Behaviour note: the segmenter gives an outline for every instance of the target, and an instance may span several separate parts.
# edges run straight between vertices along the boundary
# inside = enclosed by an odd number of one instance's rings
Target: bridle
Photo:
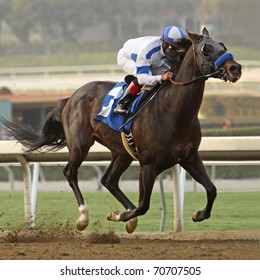
[[[170,78],[170,82],[176,86],[185,86],[197,81],[203,79],[206,81],[208,78],[213,77],[217,75],[222,80],[226,81],[227,79],[227,75],[226,70],[222,67],[221,67],[227,60],[232,59],[234,58],[232,53],[230,52],[225,52],[216,59],[214,63],[213,63],[206,59],[204,55],[195,47],[194,42],[192,44],[193,55],[196,67],[197,67],[196,60],[196,54],[198,55],[208,64],[215,70],[209,74],[205,74],[195,78],[189,81],[183,82],[178,82],[171,79]]]

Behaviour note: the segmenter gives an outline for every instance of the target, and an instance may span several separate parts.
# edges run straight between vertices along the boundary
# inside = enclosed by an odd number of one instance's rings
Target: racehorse
[[[120,132],[114,130],[100,121],[93,120],[95,116],[100,112],[103,100],[107,92],[115,86],[115,82],[103,81],[93,81],[76,90],[72,96],[63,100],[48,114],[41,132],[37,133],[25,124],[5,121],[11,135],[31,151],[46,147],[57,150],[67,145],[69,152],[68,162],[63,172],[76,197],[79,208],[80,215],[77,221],[78,231],[86,228],[88,224],[88,208],[78,185],[78,170],[88,153],[90,148],[96,141],[107,147],[111,152],[111,163],[100,181],[125,208],[125,212],[114,211],[108,214],[107,219],[111,221],[121,221],[126,222],[126,231],[131,234],[137,226],[137,217],[146,213],[149,208],[153,186],[157,176],[165,170],[177,164],[181,166],[198,182],[205,187],[207,195],[207,202],[204,209],[193,213],[192,218],[196,223],[209,218],[217,192],[216,188],[207,175],[198,151],[201,140],[201,132],[198,114],[202,102],[205,84],[206,80],[210,77],[217,78],[235,83],[241,76],[241,65],[235,61],[232,54],[228,52],[224,44],[217,42],[211,38],[206,28],[204,28],[202,34],[198,34],[187,32],[191,44],[184,58],[180,68],[174,80],[167,81],[162,89],[151,101],[135,118],[132,124],[131,130],[138,154],[138,159],[140,164],[139,183],[139,200],[137,206],[132,203],[119,187],[119,180],[124,171],[128,168],[133,160],[122,144]]]

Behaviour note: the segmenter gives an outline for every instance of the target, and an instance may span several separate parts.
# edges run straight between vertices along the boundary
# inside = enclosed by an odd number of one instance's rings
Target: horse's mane
[[[183,61],[188,51],[192,44],[192,42],[190,39],[186,38],[182,40],[181,45],[183,49],[183,50],[173,57],[170,61],[171,71],[173,74],[172,80],[173,79],[174,79],[178,73],[178,71],[179,71]]]

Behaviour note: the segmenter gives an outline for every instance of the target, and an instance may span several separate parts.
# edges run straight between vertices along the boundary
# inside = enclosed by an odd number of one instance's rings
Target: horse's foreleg
[[[128,168],[132,161],[132,158],[127,155],[128,156],[114,155],[113,156],[113,157],[109,167],[104,175],[101,180],[102,183],[110,192],[125,208],[128,211],[136,208],[135,206],[128,198],[120,189],[118,185],[119,180],[123,172]],[[135,218],[130,221],[126,223],[126,229],[128,233],[132,233],[135,229],[137,226],[137,218]],[[108,220],[113,221],[120,221],[120,215],[119,211],[114,211],[110,213],[109,213],[107,217]]]
[[[132,230],[135,225],[135,221],[139,215],[144,215],[148,210],[150,206],[150,200],[154,183],[157,176],[153,167],[149,165],[145,166],[140,167],[139,183],[139,200],[138,207],[134,209],[130,209],[122,213],[117,216],[118,220],[121,221],[127,222],[125,226],[131,230]]]
[[[129,156],[113,155],[112,158],[111,162],[108,168],[103,176],[101,180],[102,185],[104,185],[110,192],[125,208],[126,209],[133,209],[136,207],[135,206],[126,196],[120,189],[118,185],[119,181],[120,178],[123,173],[130,165],[133,159]]]
[[[205,208],[201,211],[194,212],[192,216],[193,221],[198,222],[205,220],[203,219],[207,219],[210,217],[212,208],[217,194],[217,190],[214,184],[212,183],[207,174],[204,166],[200,157],[198,153],[195,154],[195,155],[180,164],[185,170],[189,172],[192,177],[206,189],[207,197],[207,203]]]

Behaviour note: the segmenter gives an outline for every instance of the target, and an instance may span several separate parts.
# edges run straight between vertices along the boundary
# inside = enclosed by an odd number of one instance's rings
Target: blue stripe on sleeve
[[[148,74],[150,71],[150,66],[144,66],[140,67],[137,67],[136,71],[138,75],[139,74]]]
[[[153,54],[159,51],[160,51],[161,46],[157,46],[159,47],[156,47],[150,50],[146,55],[146,59],[150,59]]]
[[[137,58],[137,54],[133,53],[131,53],[131,59],[136,62]]]

